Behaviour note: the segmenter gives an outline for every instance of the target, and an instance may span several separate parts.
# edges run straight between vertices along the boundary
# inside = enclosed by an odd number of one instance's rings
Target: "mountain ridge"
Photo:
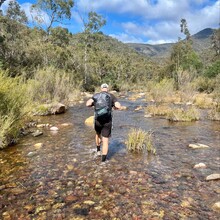
[[[168,57],[170,55],[172,48],[175,43],[168,43],[152,45],[151,44],[135,43],[127,43],[128,46],[134,49],[138,52],[147,56],[154,58],[160,58],[158,57],[164,58]],[[202,30],[191,36],[193,44],[193,48],[196,52],[200,53],[206,49],[207,49],[211,47],[211,37],[214,31],[214,29],[210,28],[206,28]]]

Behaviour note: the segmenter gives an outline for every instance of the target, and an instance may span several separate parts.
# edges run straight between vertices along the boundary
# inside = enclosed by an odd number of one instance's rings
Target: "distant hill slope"
[[[131,43],[127,43],[128,46],[145,55],[153,58],[164,57],[164,58],[169,56],[173,45],[174,45],[174,43],[170,43],[154,45],[146,44]],[[208,28],[205,29],[193,35],[192,34],[193,46],[194,50],[199,53],[211,47],[211,37],[214,31],[214,29]]]

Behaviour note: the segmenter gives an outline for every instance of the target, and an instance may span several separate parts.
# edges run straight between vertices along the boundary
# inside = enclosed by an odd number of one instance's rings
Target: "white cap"
[[[102,90],[104,88],[108,88],[108,84],[104,83],[101,85]]]

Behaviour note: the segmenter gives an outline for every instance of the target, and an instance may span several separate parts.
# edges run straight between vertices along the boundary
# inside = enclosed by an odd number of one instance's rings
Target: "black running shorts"
[[[100,134],[104,137],[110,137],[111,135],[112,124],[112,120],[108,121],[110,122],[103,123],[99,122],[100,121],[95,120],[95,130],[98,135],[100,135]]]

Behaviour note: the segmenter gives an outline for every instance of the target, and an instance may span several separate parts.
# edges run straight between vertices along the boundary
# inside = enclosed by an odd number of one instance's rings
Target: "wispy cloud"
[[[130,42],[149,43],[153,44],[158,43],[173,42],[177,41],[178,37],[184,37],[180,32],[180,20],[184,17],[187,21],[188,27],[191,34],[194,34],[203,29],[208,27],[215,28],[219,28],[220,10],[220,0],[141,0],[112,0],[108,1],[104,0],[75,0],[75,5],[72,11],[72,19],[65,27],[74,33],[75,32],[83,31],[83,25],[82,18],[86,18],[89,11],[95,11],[105,17],[107,21],[106,25],[103,29],[105,33],[116,38],[121,41],[126,42]],[[30,22],[34,22],[33,18],[37,15],[38,11],[30,11],[31,4],[37,2],[34,0],[21,0],[17,2],[22,2],[21,7],[26,13]],[[49,17],[44,11],[40,11],[40,17],[44,20],[45,24],[49,22]],[[3,10],[6,10],[9,0],[6,0],[2,7]]]
[[[124,42],[138,40],[141,42],[172,42],[177,40],[179,36],[182,37],[180,30],[180,22],[181,18],[186,18],[190,32],[193,34],[207,27],[217,28],[219,23],[219,15],[220,1],[206,0],[156,0],[134,0],[130,1],[126,0],[113,0],[109,1],[101,0],[93,0],[92,2],[88,0],[79,0],[77,4],[80,10],[88,11],[91,10],[113,14],[108,19],[108,23],[117,23],[122,29],[120,34],[111,33],[111,34]],[[119,23],[114,21],[114,15],[116,16],[125,17],[127,21]]]

